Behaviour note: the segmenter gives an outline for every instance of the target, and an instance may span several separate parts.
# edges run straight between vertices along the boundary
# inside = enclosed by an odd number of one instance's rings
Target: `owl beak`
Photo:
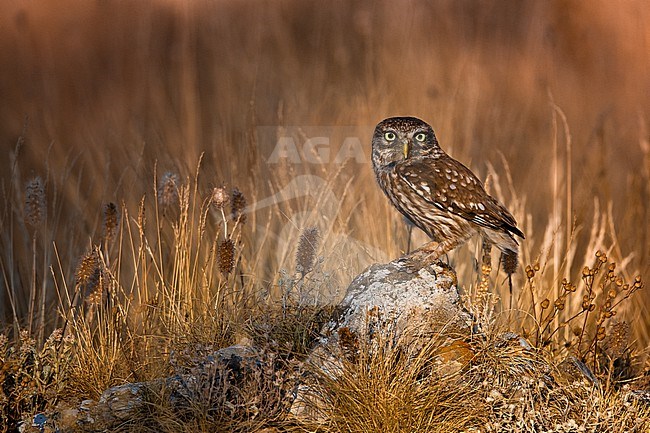
[[[409,155],[411,146],[409,140],[405,140],[404,142],[403,140],[403,151],[404,159],[407,159]]]

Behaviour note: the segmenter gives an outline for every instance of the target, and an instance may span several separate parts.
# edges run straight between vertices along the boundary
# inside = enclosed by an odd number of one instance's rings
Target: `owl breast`
[[[378,183],[393,205],[410,221],[435,241],[440,242],[446,239],[462,237],[467,238],[477,232],[476,227],[466,220],[450,212],[440,209],[431,203],[424,200],[419,195],[414,193],[409,185],[401,180],[393,170],[378,170],[377,175]]]

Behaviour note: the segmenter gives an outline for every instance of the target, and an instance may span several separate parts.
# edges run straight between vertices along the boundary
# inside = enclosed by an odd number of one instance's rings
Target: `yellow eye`
[[[391,131],[384,133],[384,138],[388,141],[394,141],[396,138],[396,134],[393,132],[389,132]]]
[[[426,134],[424,133],[419,133],[415,135],[415,140],[419,142],[424,142],[426,139]]]

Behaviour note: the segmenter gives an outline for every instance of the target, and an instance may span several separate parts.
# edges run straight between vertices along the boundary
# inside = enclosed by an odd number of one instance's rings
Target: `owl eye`
[[[426,139],[426,134],[424,133],[419,133],[415,135],[415,140],[419,142],[424,142]]]
[[[389,132],[391,131],[384,133],[384,138],[388,141],[394,141],[396,138],[396,134],[393,132]]]

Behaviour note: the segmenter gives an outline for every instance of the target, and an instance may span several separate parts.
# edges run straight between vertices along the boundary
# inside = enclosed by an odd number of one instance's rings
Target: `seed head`
[[[28,181],[25,188],[25,194],[24,215],[25,221],[29,226],[36,228],[39,224],[45,220],[46,213],[45,190],[44,184],[40,176],[37,176]]]
[[[31,336],[29,330],[25,329],[20,331],[19,337],[20,341],[20,352],[23,357],[31,353],[34,353],[36,349],[36,344],[35,340]]]
[[[608,355],[613,359],[621,357],[629,347],[630,341],[630,327],[628,323],[624,321],[617,322],[612,325],[611,331],[606,342]]]
[[[246,215],[242,213],[246,206],[246,199],[242,192],[237,188],[235,187],[232,192],[232,202],[231,209],[232,219],[235,221],[240,221],[243,225],[246,221]]]
[[[146,223],[145,202],[145,197],[142,197],[138,210],[137,224],[140,230],[143,231],[145,227]]]
[[[313,269],[320,236],[319,229],[315,227],[311,227],[303,230],[298,243],[296,258],[296,271],[303,275],[303,276]]]
[[[47,339],[44,345],[44,347],[54,347],[60,343],[63,339],[63,330],[60,328],[55,328]]]
[[[100,260],[97,251],[94,249],[87,253],[83,257],[75,272],[75,279],[77,283],[82,286],[93,285],[99,272],[100,264]]]
[[[643,282],[642,281],[641,276],[636,276],[635,279],[634,283],[632,287],[636,290],[642,289],[644,286]]]
[[[92,289],[86,298],[86,302],[90,305],[100,305],[104,298],[103,282],[103,278],[100,274],[96,281],[98,282],[92,285]]]
[[[90,252],[86,253],[79,264],[75,273],[76,284],[81,288],[85,300],[90,304],[99,304],[102,299],[107,280],[107,273],[97,248],[93,248]]]
[[[218,209],[223,209],[230,201],[230,197],[224,185],[220,187],[215,187],[212,192],[211,200],[214,207]]]
[[[118,212],[117,206],[112,202],[108,202],[110,203],[105,204],[103,210],[104,222],[103,226],[104,232],[104,239],[108,242],[112,241],[115,237],[119,223]]]
[[[6,348],[8,344],[8,339],[4,334],[0,334],[0,361],[4,361],[4,357],[6,352]]]
[[[529,265],[527,265],[525,269],[525,272],[528,279],[532,279],[535,275],[535,271],[534,268]]]
[[[218,250],[218,260],[219,268],[223,275],[227,275],[233,271],[235,262],[235,247],[234,242],[230,239],[226,239],[219,245]]]
[[[178,204],[179,195],[178,192],[179,180],[177,174],[170,172],[163,173],[163,175],[159,183],[157,194],[158,203],[160,208],[162,209],[163,215],[175,205]]]
[[[598,256],[597,254],[599,260],[601,263],[602,264],[606,263],[608,259],[606,254],[604,252],[600,252],[602,253]]]
[[[505,273],[509,275],[513,274],[516,270],[517,266],[517,253],[504,253],[501,258],[502,262],[502,267]]]

